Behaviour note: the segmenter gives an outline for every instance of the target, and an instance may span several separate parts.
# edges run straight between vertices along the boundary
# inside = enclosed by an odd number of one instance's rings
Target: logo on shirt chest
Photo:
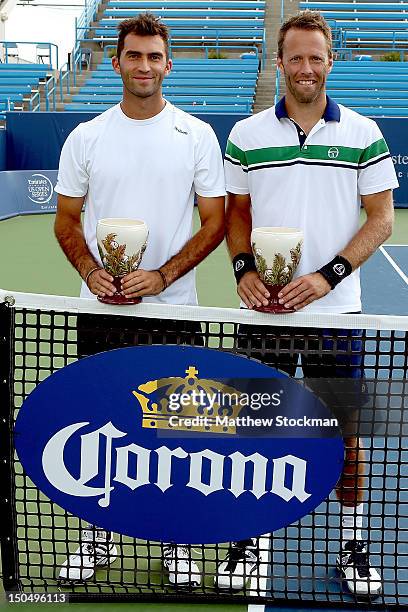
[[[339,151],[337,147],[331,147],[328,151],[328,157],[331,159],[336,159],[339,155]]]
[[[188,135],[188,132],[181,129],[176,126],[175,125],[175,130],[179,133],[184,135]]]

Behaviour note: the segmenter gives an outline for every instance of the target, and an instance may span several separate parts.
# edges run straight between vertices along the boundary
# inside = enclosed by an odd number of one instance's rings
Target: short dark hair
[[[284,40],[287,32],[291,29],[309,30],[310,31],[316,30],[322,32],[325,38],[327,44],[329,57],[331,58],[333,54],[332,49],[332,35],[330,27],[322,15],[318,11],[305,10],[290,18],[281,25],[278,35],[278,57],[282,59]]]
[[[167,26],[160,21],[155,15],[149,12],[139,14],[137,17],[127,19],[121,22],[118,26],[117,58],[119,59],[124,47],[124,42],[127,35],[132,33],[141,36],[160,36],[164,42],[166,57],[167,60],[169,57],[169,32]]]

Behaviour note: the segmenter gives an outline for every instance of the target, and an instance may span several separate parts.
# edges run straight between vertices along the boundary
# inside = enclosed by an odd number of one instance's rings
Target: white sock
[[[343,547],[349,540],[362,540],[362,526],[364,510],[364,504],[362,501],[359,505],[351,507],[342,505],[341,508],[342,538],[342,543]]]

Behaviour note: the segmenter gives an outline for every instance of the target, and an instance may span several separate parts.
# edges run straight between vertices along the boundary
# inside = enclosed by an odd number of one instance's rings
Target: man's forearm
[[[61,223],[57,220],[55,224],[55,234],[59,243],[67,258],[84,280],[90,269],[100,265],[95,260],[88,248],[84,237],[81,224],[75,223],[69,225]]]
[[[186,244],[181,250],[160,268],[164,274],[169,285],[184,275],[195,267],[203,260],[222,242],[224,235],[224,230],[217,225],[208,224],[203,226]]]
[[[233,194],[229,194],[227,201],[226,220],[226,239],[228,249],[231,259],[240,253],[252,253],[250,239],[252,224],[252,219],[250,207],[250,200],[248,196],[246,201],[239,203],[239,197]]]
[[[367,260],[384,241],[388,239],[392,232],[393,224],[393,216],[375,215],[369,217],[357,233],[347,245],[339,254],[347,259],[351,264],[354,271],[360,266]]]

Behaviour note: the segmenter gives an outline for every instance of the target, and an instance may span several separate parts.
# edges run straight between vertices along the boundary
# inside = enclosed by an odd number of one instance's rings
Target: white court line
[[[408,285],[408,277],[400,268],[393,259],[387,252],[383,246],[382,245],[379,249],[382,253],[384,256],[395,270],[406,284]],[[392,246],[398,246],[396,245],[389,245]]]

